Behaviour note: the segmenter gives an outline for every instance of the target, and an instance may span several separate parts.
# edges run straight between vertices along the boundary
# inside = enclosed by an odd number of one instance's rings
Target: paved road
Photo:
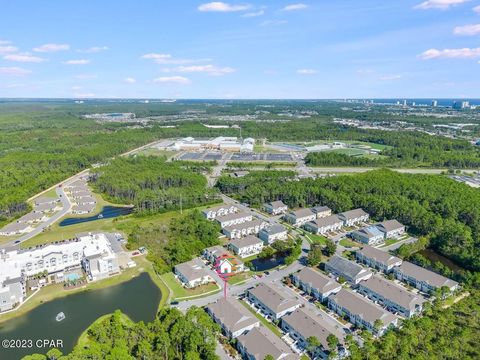
[[[63,208],[58,212],[53,215],[47,220],[39,224],[35,229],[28,233],[7,243],[0,245],[0,249],[3,248],[17,248],[21,242],[28,240],[41,233],[43,229],[50,226],[63,217],[68,214],[71,208],[72,204],[69,199],[67,195],[65,194],[63,186],[59,187],[55,189],[57,195],[61,201]],[[76,177],[70,180],[74,182],[77,178]]]
[[[302,243],[302,252],[299,258],[292,264],[280,270],[271,271],[270,274],[261,278],[249,278],[246,282],[239,285],[227,285],[227,294],[234,297],[241,295],[248,289],[255,286],[260,283],[266,283],[279,282],[288,275],[299,270],[305,266],[301,261],[302,257],[306,256],[310,247],[308,242],[305,239]],[[178,306],[181,311],[185,311],[192,306],[196,306],[200,307],[205,306],[223,297],[223,292],[219,292],[206,297],[196,299],[181,301]]]

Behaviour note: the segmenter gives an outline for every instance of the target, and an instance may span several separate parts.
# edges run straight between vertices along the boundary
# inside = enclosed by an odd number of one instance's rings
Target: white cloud
[[[267,26],[273,26],[286,24],[288,22],[285,20],[266,20],[262,22],[261,21],[260,26],[266,27]]]
[[[260,11],[246,13],[241,15],[241,17],[246,17],[246,18],[262,16],[266,13],[265,12],[262,8],[262,10],[258,10]]]
[[[4,60],[17,62],[30,63],[39,63],[45,61],[46,61],[46,59],[28,54],[29,53],[26,53],[22,54],[10,54],[3,57]]]
[[[11,45],[3,44],[0,41],[0,54],[5,54],[9,53],[16,52],[19,50],[17,47]]]
[[[79,74],[74,76],[76,79],[83,80],[95,79],[99,77],[95,74]]]
[[[8,45],[12,43],[11,41],[5,40],[0,40],[0,45]]]
[[[374,71],[371,69],[358,69],[356,72],[359,74],[372,74]]]
[[[445,10],[450,8],[451,7],[465,3],[469,1],[470,0],[427,0],[415,6],[414,9],[424,9],[422,10],[431,9],[438,9]]]
[[[159,77],[153,80],[153,82],[158,83],[164,83],[183,84],[188,84],[191,82],[190,79],[187,78],[182,76],[172,76],[168,77]]]
[[[36,52],[55,52],[68,50],[70,49],[70,45],[66,44],[60,44],[48,43],[50,44],[45,44],[40,46],[33,49]]]
[[[169,69],[162,69],[166,72],[173,72],[194,73],[196,72],[201,73],[206,73],[213,76],[220,76],[231,73],[235,72],[235,69],[228,67],[220,67],[210,64],[206,65],[199,65],[183,66],[179,66],[175,68]]]
[[[472,9],[475,13],[480,14],[480,5],[476,6]]]
[[[198,6],[198,10],[202,12],[232,12],[243,11],[248,10],[251,6],[247,4],[239,4],[235,5],[222,2],[212,2],[208,3],[202,4]]]
[[[458,26],[454,28],[454,34],[457,35],[461,35],[470,36],[480,34],[480,24],[469,24],[462,26]]]
[[[84,87],[81,86],[72,86],[72,90],[80,90]]]
[[[387,75],[381,76],[380,75],[379,80],[386,81],[397,80],[402,78],[403,77],[402,75],[394,74],[392,75]]]
[[[130,84],[136,83],[136,79],[132,77],[128,77],[124,79],[124,82]]]
[[[430,49],[426,51],[419,55],[420,58],[428,60],[428,59],[441,58],[471,58],[480,57],[480,48],[459,48],[457,49]]]
[[[171,54],[157,53],[147,53],[149,54],[142,55],[141,58],[144,59],[150,59],[154,61],[155,63],[160,64],[166,65],[168,64],[175,65],[188,64],[200,62],[210,61],[212,59],[188,59],[174,58]]]
[[[24,76],[29,74],[32,72],[29,70],[17,67],[0,67],[0,75],[15,76]]]
[[[96,53],[109,50],[110,49],[106,46],[95,46],[85,49],[81,50],[77,50],[77,52],[84,53]]]
[[[294,11],[306,9],[308,6],[306,4],[300,3],[296,3],[298,4],[291,4],[286,6],[281,10],[286,11]]]
[[[68,65],[85,65],[90,63],[91,61],[87,59],[72,59],[74,60],[69,60],[62,62],[63,64]]]
[[[93,98],[97,95],[93,93],[75,93],[74,96],[76,98]]]
[[[299,69],[295,72],[298,74],[303,75],[310,75],[317,74],[317,70],[313,69]]]

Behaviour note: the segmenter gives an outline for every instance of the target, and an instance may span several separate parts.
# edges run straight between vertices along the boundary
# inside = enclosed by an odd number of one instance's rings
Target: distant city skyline
[[[19,0],[1,5],[3,15],[0,24],[0,97],[67,98],[136,98],[270,99],[377,98],[469,99],[480,98],[480,0],[426,0],[382,1],[378,0],[306,1],[236,1],[214,2],[202,1],[108,0],[102,1],[86,0],[81,2],[52,0],[47,3],[30,0]]]

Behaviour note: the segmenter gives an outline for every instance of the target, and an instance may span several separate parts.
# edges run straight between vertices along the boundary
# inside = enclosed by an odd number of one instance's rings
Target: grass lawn
[[[249,279],[252,275],[249,271],[247,271],[235,275],[230,278],[228,282],[231,285],[235,285],[243,282]]]
[[[239,300],[241,304],[245,306],[249,311],[257,317],[262,324],[268,328],[276,335],[280,338],[282,337],[282,334],[279,328],[259,314],[243,300]]]
[[[339,244],[347,248],[356,247],[362,246],[361,245],[361,244],[346,238],[339,240]]]
[[[128,235],[135,226],[144,226],[163,225],[167,226],[172,218],[181,216],[179,210],[165,213],[139,217],[132,215],[114,218],[103,219],[61,227],[56,223],[40,234],[22,243],[20,247],[25,248],[37,245],[60,240],[72,238],[78,233],[92,231],[118,231],[122,232],[128,236]]]
[[[379,247],[384,247],[389,246],[396,243],[401,240],[395,239],[387,239],[383,245]]]
[[[154,156],[163,156],[167,158],[173,157],[174,156],[180,153],[181,152],[175,151],[171,151],[161,150],[151,147],[153,148],[147,148],[143,150],[138,153],[139,155]]]
[[[215,283],[211,283],[204,285],[191,289],[184,288],[181,283],[177,280],[172,272],[170,272],[160,276],[161,279],[171,291],[172,300],[190,297],[193,296],[199,296],[216,290],[220,290],[220,287]]]
[[[326,245],[327,238],[323,236],[315,234],[310,234],[306,235],[308,241],[309,239],[311,244],[315,244]]]

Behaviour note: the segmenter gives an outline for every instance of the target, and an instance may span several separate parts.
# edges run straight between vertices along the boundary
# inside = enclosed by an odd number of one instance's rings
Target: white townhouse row
[[[337,282],[333,279],[309,267],[305,267],[299,271],[295,273],[291,274],[291,279],[295,286],[301,289],[318,300],[322,302],[328,298],[332,294],[339,292],[342,287],[342,285]]]
[[[222,231],[229,239],[235,239],[254,234],[259,234],[260,231],[268,226],[268,222],[255,218],[254,220],[241,223],[223,228]]]
[[[392,272],[397,279],[410,285],[426,293],[430,293],[442,287],[447,287],[451,293],[459,287],[458,282],[419,266],[400,259],[386,252],[369,246],[365,246],[356,252],[356,260],[373,268],[378,269],[387,274]]]
[[[215,219],[220,225],[223,228],[240,224],[253,220],[253,216],[251,213],[243,212],[235,212],[237,213],[233,213],[221,216],[217,216]]]
[[[217,206],[203,210],[202,213],[207,219],[212,220],[218,217],[238,212],[239,210],[236,206],[229,204],[223,204],[218,206]]]
[[[396,326],[398,322],[398,317],[379,306],[362,296],[350,290],[342,288],[338,293],[329,296],[328,301],[328,307],[342,317],[347,317],[350,323],[359,327],[365,327],[367,330],[380,336],[390,327]],[[377,327],[375,323],[378,319],[381,323]]]
[[[179,264],[174,267],[174,273],[178,280],[187,288],[193,288],[202,285],[210,283],[215,281],[200,258],[194,258],[193,260]]]
[[[397,238],[405,233],[405,226],[396,220],[388,220],[378,224],[369,226],[359,230],[352,232],[351,236],[355,240],[365,244],[371,245],[375,245],[379,244],[384,243],[386,239],[393,238]]]
[[[288,237],[288,231],[283,225],[275,223],[276,224],[268,225],[259,231],[258,236],[265,244],[266,245],[272,244],[274,242],[278,240],[286,240]]]
[[[280,200],[276,201],[264,204],[263,209],[268,213],[275,216],[276,215],[285,214],[288,210],[288,206],[285,204]]]
[[[252,256],[258,254],[263,250],[264,246],[264,241],[253,235],[249,235],[243,238],[231,240],[228,244],[228,248],[230,248],[234,253],[242,258]]]
[[[286,292],[287,291],[283,288],[273,284],[261,283],[254,288],[246,291],[246,299],[268,317],[274,320],[278,320],[283,316],[294,311],[296,309],[301,306],[301,303],[293,296]]]

